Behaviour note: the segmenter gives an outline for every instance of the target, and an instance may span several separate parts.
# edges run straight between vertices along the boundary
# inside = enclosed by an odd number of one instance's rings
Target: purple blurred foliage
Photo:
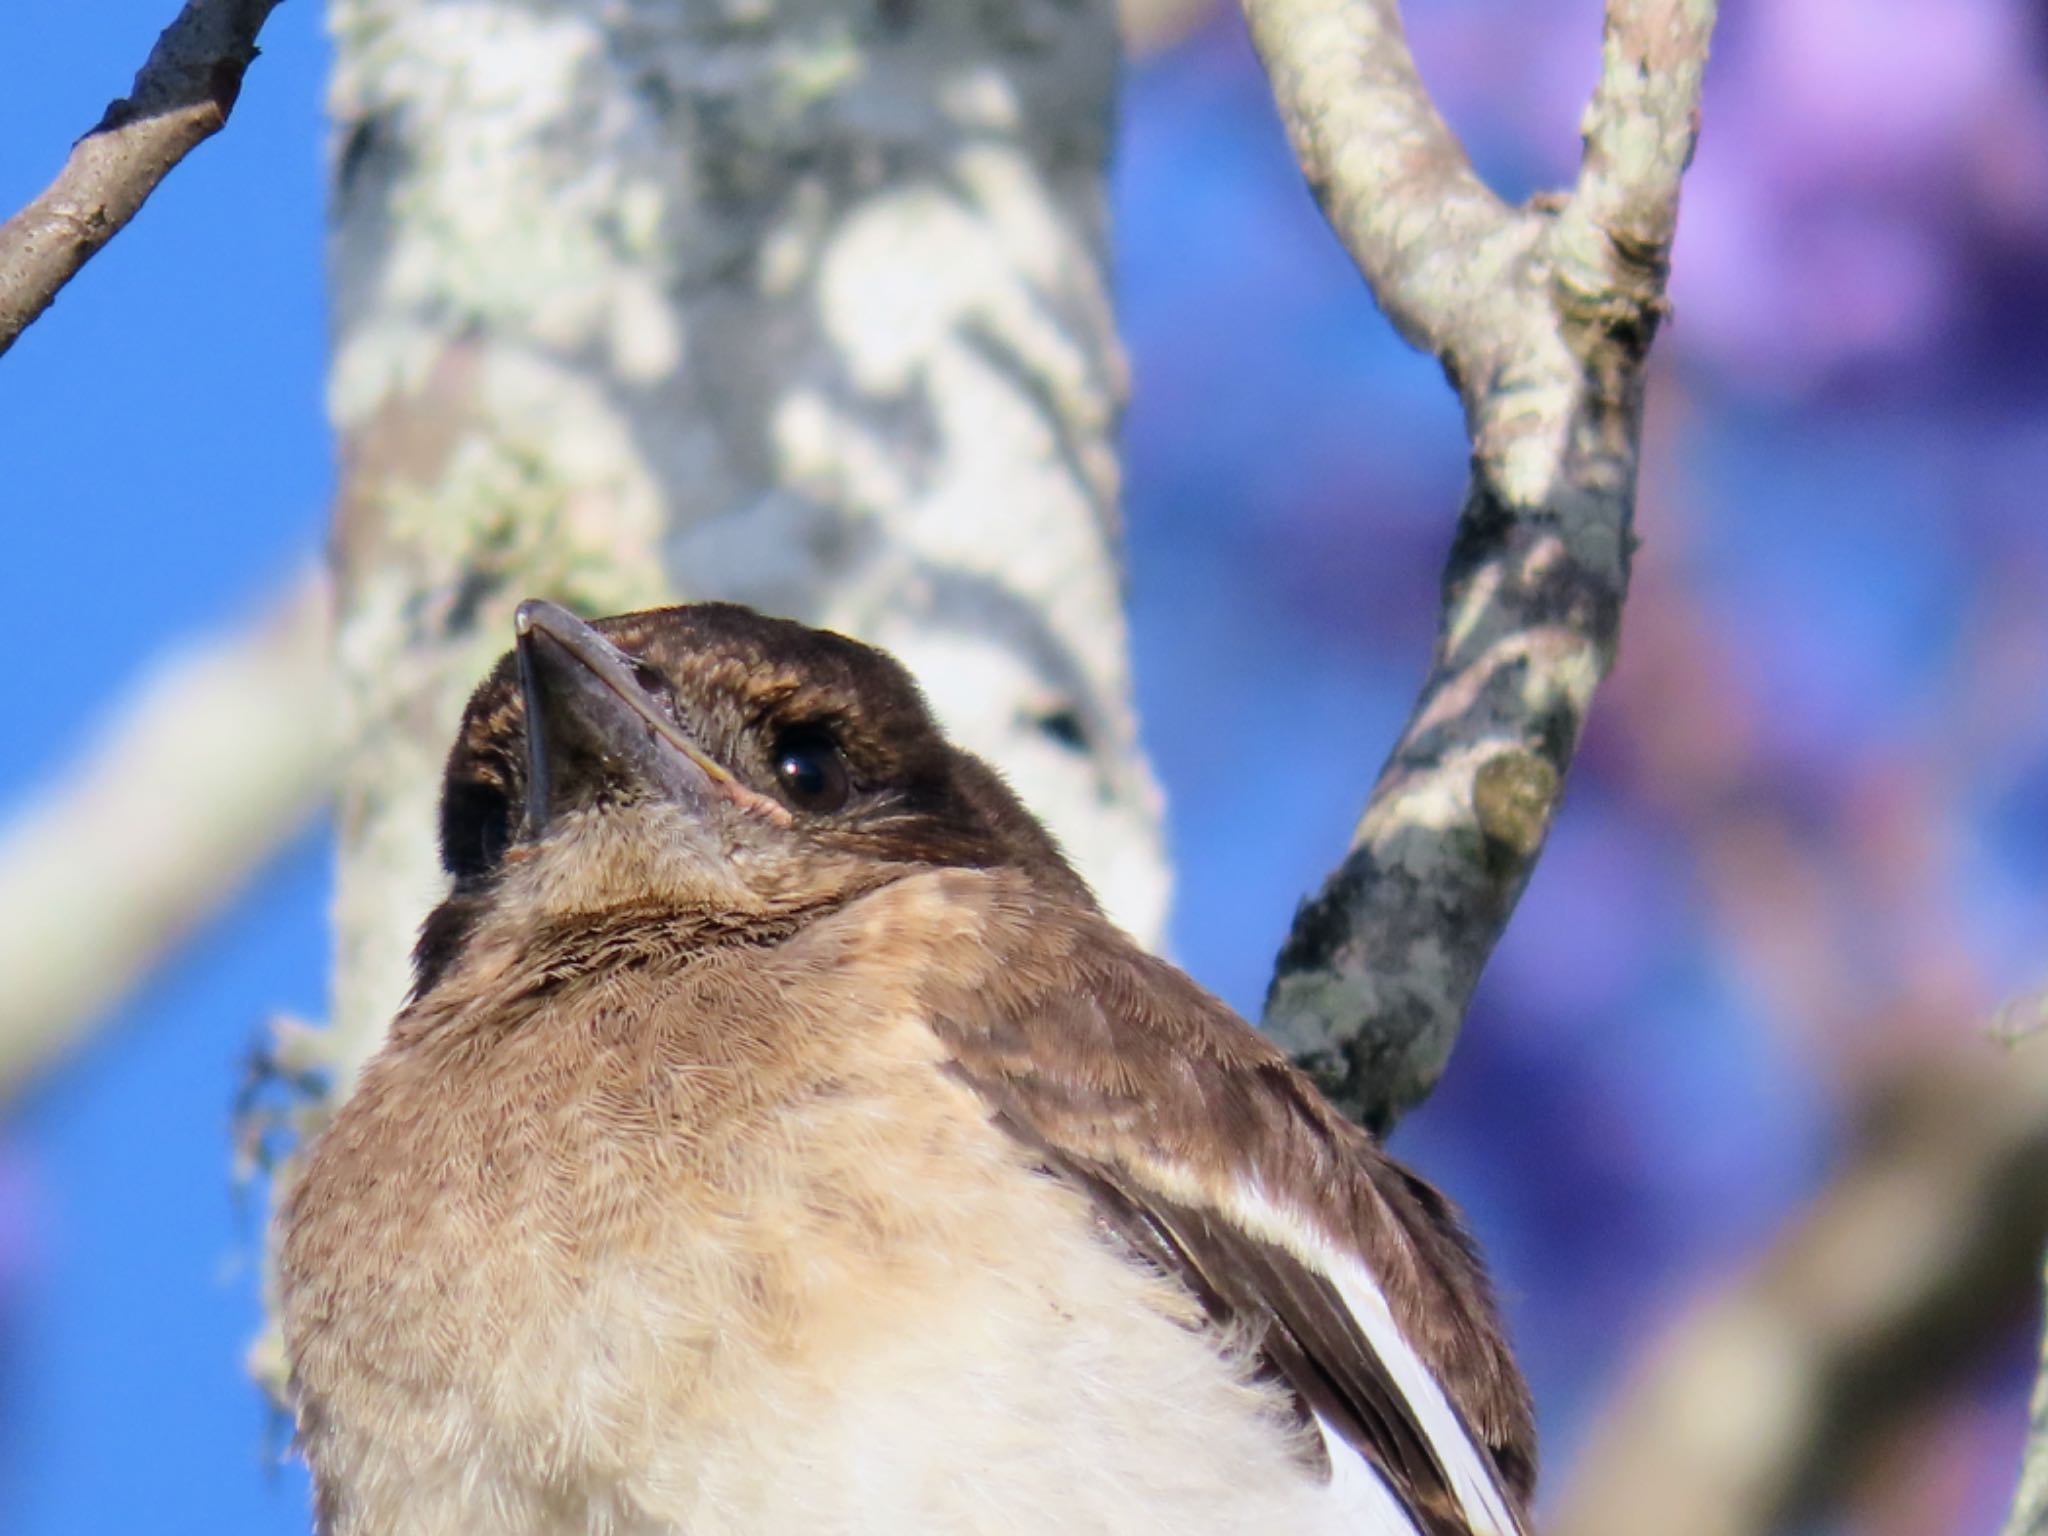
[[[2011,0],[1781,0],[1745,6],[1727,38],[1707,109],[1712,135],[1687,190],[1687,258],[1674,279],[1674,300],[1698,332],[1687,349],[1724,370],[1745,390],[1810,400],[1851,382],[1877,397],[1953,388],[1970,394],[2004,373],[2014,330],[2036,335],[2045,309],[2037,281],[2000,281],[2037,267],[2048,243],[2048,105],[2039,14]],[[2029,359],[2018,372],[2039,383]]]

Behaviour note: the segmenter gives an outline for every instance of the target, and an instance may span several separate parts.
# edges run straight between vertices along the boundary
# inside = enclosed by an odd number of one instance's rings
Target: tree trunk
[[[433,825],[439,766],[466,694],[509,640],[512,606],[539,594],[591,615],[687,598],[731,598],[859,635],[895,651],[922,679],[955,738],[999,764],[1054,828],[1115,915],[1147,942],[1159,939],[1168,887],[1157,794],[1136,742],[1121,603],[1115,450],[1124,376],[1107,294],[1104,168],[1119,50],[1110,6],[1034,0],[932,6],[805,0],[490,0],[458,6],[399,0],[336,0],[333,413],[345,463],[332,547],[344,716],[332,1054],[342,1083],[375,1045],[405,990],[411,934],[440,888]]]

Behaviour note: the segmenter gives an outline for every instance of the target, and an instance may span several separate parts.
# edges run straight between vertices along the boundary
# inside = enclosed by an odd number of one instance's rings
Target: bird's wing
[[[1073,938],[1058,956],[1013,956],[1001,986],[976,986],[963,976],[930,1001],[955,1074],[984,1098],[997,1122],[1035,1149],[1046,1167],[1088,1191],[1104,1224],[1134,1251],[1186,1285],[1218,1321],[1252,1329],[1269,1365],[1320,1425],[1336,1486],[1375,1475],[1421,1536],[1521,1536],[1533,1467],[1533,1436],[1527,1394],[1498,1330],[1484,1276],[1449,1207],[1341,1117],[1248,1025],[1182,975],[1107,931]]]

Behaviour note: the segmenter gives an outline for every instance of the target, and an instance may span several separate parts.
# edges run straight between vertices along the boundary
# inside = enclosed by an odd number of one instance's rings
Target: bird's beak
[[[626,782],[704,813],[721,801],[779,821],[788,815],[778,803],[748,788],[706,753],[638,678],[637,663],[587,623],[553,602],[533,598],[520,604],[515,617],[517,663],[526,712],[528,772],[525,837],[539,838],[552,818],[580,801],[593,781]]]

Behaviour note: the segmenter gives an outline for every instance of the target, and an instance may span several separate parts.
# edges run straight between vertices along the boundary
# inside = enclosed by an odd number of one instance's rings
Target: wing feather
[[[1068,984],[1032,988],[1028,968],[1001,989],[956,987],[936,1012],[955,1074],[983,1097],[996,1121],[1029,1145],[1048,1169],[1086,1191],[1105,1227],[1133,1253],[1186,1286],[1212,1319],[1258,1338],[1264,1366],[1321,1427],[1331,1461],[1357,1455],[1384,1484],[1422,1536],[1522,1536],[1533,1452],[1526,1392],[1499,1335],[1483,1275],[1447,1204],[1342,1119],[1245,1023],[1182,975],[1124,942],[1075,951],[1047,974]]]

